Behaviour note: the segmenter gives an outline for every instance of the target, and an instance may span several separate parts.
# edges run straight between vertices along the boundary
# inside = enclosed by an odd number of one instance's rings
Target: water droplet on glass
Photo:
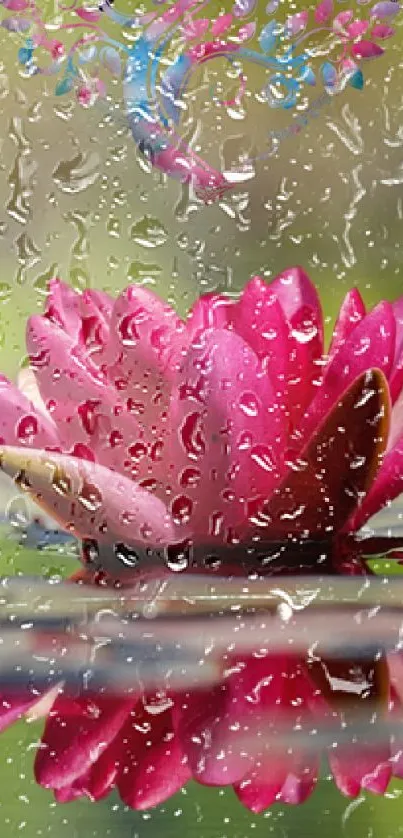
[[[181,543],[168,546],[165,552],[165,563],[169,569],[175,572],[180,572],[186,570],[189,566],[191,560],[192,550],[192,542],[186,540]]]

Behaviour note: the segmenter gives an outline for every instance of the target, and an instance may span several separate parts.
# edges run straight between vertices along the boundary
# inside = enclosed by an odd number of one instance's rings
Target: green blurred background
[[[303,264],[320,290],[328,329],[347,290],[357,284],[369,304],[402,294],[403,164],[403,30],[399,21],[395,38],[386,44],[386,55],[366,65],[364,91],[345,90],[300,135],[283,141],[275,155],[257,166],[256,177],[212,206],[205,207],[183,186],[146,166],[123,125],[120,82],[110,82],[110,98],[119,105],[111,121],[102,105],[84,111],[71,98],[55,99],[54,79],[21,77],[16,58],[21,39],[1,31],[0,108],[2,113],[0,181],[5,207],[0,212],[1,275],[0,280],[0,369],[13,376],[24,359],[24,326],[27,315],[42,308],[47,279],[56,273],[78,288],[101,287],[114,294],[132,281],[148,284],[172,302],[183,314],[199,292],[218,289],[237,294],[249,276],[259,272],[268,277],[293,263]],[[403,833],[403,787],[396,783],[383,800],[364,795],[352,802],[342,797],[325,776],[311,800],[298,809],[277,806],[259,818],[245,812],[232,793],[192,785],[160,809],[142,815],[125,809],[115,796],[95,806],[85,801],[64,806],[55,804],[50,794],[36,787],[32,779],[32,761],[40,735],[40,725],[20,723],[2,735],[0,747],[0,825],[4,837],[54,835],[147,838],[164,835],[241,838],[321,834],[388,838]],[[205,102],[205,90],[217,81],[212,66],[194,80],[190,120],[195,119],[200,145],[212,162],[233,157],[234,149],[259,150],[263,133],[284,126],[284,113],[261,108],[225,114]],[[72,564],[56,553],[37,554],[4,539],[0,542],[0,572],[68,573]],[[299,3],[282,3],[279,18],[304,7]],[[205,13],[212,16],[231,7],[211,1]],[[257,83],[260,70],[248,67],[248,86]],[[43,3],[45,19],[54,19],[54,3]],[[133,12],[134,2],[120,0],[119,9]],[[257,20],[265,21],[265,2],[260,1]]]

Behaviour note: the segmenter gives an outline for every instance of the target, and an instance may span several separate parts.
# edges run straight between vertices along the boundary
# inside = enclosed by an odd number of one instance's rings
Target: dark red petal
[[[92,698],[75,698],[76,714],[65,717],[58,709],[59,699],[55,702],[54,707],[46,723],[41,746],[35,759],[35,775],[38,783],[47,788],[60,789],[70,786],[94,764],[120,730],[132,708],[134,700],[118,700],[101,696]]]
[[[261,510],[260,521],[261,526],[267,526],[271,538],[304,537],[319,537],[328,538],[343,527],[370,488],[378,470],[387,442],[389,419],[388,386],[384,376],[378,369],[362,374],[347,390],[298,458],[291,466],[290,472],[281,486]]]
[[[308,440],[320,423],[347,389],[362,374],[371,369],[379,369],[388,378],[392,368],[395,350],[396,323],[391,303],[380,303],[359,323],[332,358],[325,371],[323,380],[315,398],[302,420],[296,436],[296,446]]]
[[[121,734],[122,749],[117,780],[117,786],[122,800],[132,808],[139,810],[149,808],[157,805],[177,792],[191,777],[190,770],[181,748],[178,737],[173,728],[172,717],[170,708],[164,709],[155,708],[155,712],[150,712],[139,702],[132,716],[128,718]]]
[[[353,44],[351,48],[351,51],[354,56],[358,58],[363,58],[365,59],[377,57],[384,53],[384,49],[374,42],[366,40],[362,40]]]

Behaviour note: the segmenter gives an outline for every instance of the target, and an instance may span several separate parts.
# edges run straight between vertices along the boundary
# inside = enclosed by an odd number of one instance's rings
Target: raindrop
[[[145,216],[137,222],[131,227],[130,234],[133,241],[139,245],[146,248],[154,248],[165,244],[168,238],[168,234],[166,229],[158,219],[149,216]]]
[[[257,397],[251,392],[244,392],[241,396],[239,400],[239,406],[243,413],[249,417],[255,417],[259,414],[260,403]]]
[[[193,548],[192,541],[186,540],[180,543],[168,546],[165,552],[165,561],[168,568],[175,572],[180,572],[186,570],[189,566],[191,559]]]
[[[54,469],[52,480],[52,486],[55,491],[60,495],[64,497],[70,495],[72,491],[72,486],[71,481],[67,474],[63,470],[63,469],[57,466]]]
[[[119,542],[114,544],[113,551],[115,556],[118,560],[120,562],[127,567],[135,567],[138,563],[140,559],[139,555],[135,552],[133,548],[121,542]]]
[[[221,565],[221,560],[218,555],[210,554],[203,558],[203,564],[206,570],[211,570],[216,571],[220,569]]]
[[[95,152],[85,153],[80,153],[71,160],[61,161],[53,172],[53,179],[61,191],[67,193],[76,194],[84,191],[96,182],[100,174],[100,158]]]
[[[180,476],[180,480],[179,480],[181,487],[185,488],[194,487],[198,485],[200,481],[201,477],[200,471],[195,468],[190,467],[185,469],[184,469]]]
[[[78,496],[78,500],[81,505],[90,512],[95,512],[101,508],[103,501],[102,493],[98,487],[86,481],[84,481]]]
[[[36,417],[32,415],[26,415],[21,418],[17,424],[16,433],[18,441],[22,444],[26,443],[32,445],[34,441],[35,437],[38,432],[38,421]]]
[[[196,412],[187,415],[179,431],[183,445],[189,457],[196,459],[204,454],[206,448],[205,441],[200,428],[200,414]]]
[[[91,565],[97,562],[99,555],[99,550],[97,541],[90,539],[85,539],[82,543],[81,555],[83,563],[87,565]]]
[[[171,506],[171,512],[174,523],[181,525],[188,523],[192,514],[193,504],[190,498],[185,495],[178,495],[173,499]]]

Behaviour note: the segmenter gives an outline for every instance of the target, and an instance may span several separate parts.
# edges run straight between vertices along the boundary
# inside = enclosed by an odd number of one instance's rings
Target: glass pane
[[[402,530],[402,359],[401,234],[402,218],[402,10],[396,0],[324,0],[315,6],[297,2],[161,0],[72,3],[1,0],[0,106],[2,114],[0,185],[5,199],[0,221],[2,263],[0,337],[1,577],[0,614],[0,725],[3,749],[1,801],[5,836],[77,833],[156,836],[161,832],[206,836],[298,835],[327,829],[335,835],[400,835],[402,671],[400,653]]]

